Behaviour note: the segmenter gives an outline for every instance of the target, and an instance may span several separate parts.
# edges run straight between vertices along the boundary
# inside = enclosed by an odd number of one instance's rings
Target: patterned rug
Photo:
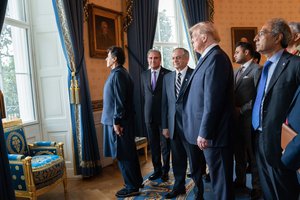
[[[169,181],[167,182],[163,182],[159,179],[152,181],[148,180],[148,178],[153,172],[150,173],[144,177],[144,188],[141,189],[141,192],[139,196],[125,198],[125,200],[152,200],[165,199],[164,195],[171,191],[174,183],[174,178],[173,173],[171,170],[169,173]],[[194,194],[192,190],[194,186],[194,181],[190,178],[186,178],[186,193],[185,195],[181,195],[176,198],[172,198],[178,200],[185,200],[185,199],[189,200],[194,198]],[[211,184],[209,183],[203,182],[204,184],[204,199],[210,200],[214,200],[215,199],[212,191]],[[235,195],[235,199],[238,200],[250,200],[250,196],[248,194],[236,192]],[[251,186],[251,175],[247,173],[247,182],[246,184],[250,192]]]
[[[125,200],[142,200],[149,199],[147,200],[165,199],[164,196],[166,194],[173,190],[172,189],[174,182],[174,177],[172,172],[169,172],[169,179],[167,182],[163,182],[159,179],[152,181],[148,180],[148,178],[152,173],[153,172],[150,173],[144,177],[144,188],[141,189],[141,192],[139,196],[125,198]],[[191,178],[186,178],[186,193],[187,194],[178,196],[176,199],[180,200],[187,199],[191,199],[187,197],[190,196],[190,192],[193,197],[193,193],[192,190],[194,186],[194,183]]]

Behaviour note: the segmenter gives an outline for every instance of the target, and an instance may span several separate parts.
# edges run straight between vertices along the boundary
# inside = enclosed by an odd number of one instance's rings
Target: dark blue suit
[[[105,156],[110,157],[117,158],[120,169],[127,189],[137,189],[141,186],[143,179],[141,174],[140,167],[135,144],[135,138],[133,130],[133,117],[134,113],[133,106],[133,82],[126,69],[122,66],[118,66],[112,70],[104,86],[103,103],[103,110],[101,122],[103,125],[103,132],[104,154]],[[123,128],[123,136],[117,136],[113,129],[113,125],[121,125]]]
[[[163,79],[164,75],[171,71],[161,67],[157,80],[155,88],[153,92],[151,85],[151,68],[142,73],[142,90],[144,105],[144,115],[148,138],[152,155],[152,161],[155,173],[159,173],[168,174],[170,167],[170,140],[165,138],[162,134],[161,125],[161,107],[162,91]],[[161,161],[161,153],[163,160],[163,167]]]
[[[188,68],[179,92],[178,98],[176,98],[175,93],[176,72],[175,71],[166,75],[165,75],[164,79],[162,97],[162,129],[169,129],[169,132],[171,140],[172,160],[174,176],[175,176],[175,182],[172,190],[176,190],[180,191],[185,190],[185,181],[187,165],[187,157],[188,155],[191,171],[191,175],[195,183],[196,187],[194,192],[198,193],[200,197],[203,197],[203,191],[202,174],[205,170],[206,166],[203,153],[198,147],[197,145],[191,144],[186,141],[184,134],[184,129],[182,125],[182,105],[183,95],[187,85],[189,79],[193,71],[191,68]]]
[[[200,136],[210,141],[209,147],[204,150],[205,159],[209,167],[212,185],[216,200],[217,199],[233,199],[232,181],[233,162],[231,144],[232,146],[232,139],[231,134],[233,130],[233,111],[234,107],[233,98],[233,71],[231,63],[225,52],[217,45],[210,50],[198,63],[191,77],[184,95],[183,106],[183,126],[185,130],[184,133],[188,142],[195,145],[197,144],[197,137]]]
[[[300,87],[299,87],[296,93],[290,106],[290,108],[287,119],[288,121],[289,126],[299,134],[287,145],[287,146],[283,155],[281,159],[285,166],[293,170],[298,170],[300,167],[300,116]]]
[[[290,103],[291,103],[294,95],[300,83],[300,58],[284,51],[277,64],[264,95],[262,114],[262,131],[256,131],[255,151],[260,180],[265,199],[297,199],[299,193],[297,177],[295,171],[287,169],[283,164],[281,160],[282,155],[281,140],[281,125],[285,122]]]

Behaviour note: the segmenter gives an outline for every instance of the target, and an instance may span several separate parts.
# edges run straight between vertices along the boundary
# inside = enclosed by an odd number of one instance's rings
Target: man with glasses
[[[291,39],[291,32],[287,23],[282,19],[272,19],[265,23],[254,39],[258,53],[259,52],[267,57],[267,61],[264,65],[257,87],[257,94],[254,103],[252,114],[252,125],[255,137],[255,150],[260,180],[263,192],[264,199],[298,199],[299,189],[296,172],[288,169],[284,167],[281,161],[282,150],[280,145],[281,137],[281,125],[285,120],[287,111],[300,82],[300,58],[292,55],[284,50]]]

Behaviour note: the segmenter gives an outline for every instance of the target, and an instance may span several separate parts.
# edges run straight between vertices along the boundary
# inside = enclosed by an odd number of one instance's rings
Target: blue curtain
[[[182,0],[182,4],[184,9],[184,13],[188,24],[188,28],[189,28],[201,21],[208,21],[209,19],[209,5],[208,0]]]
[[[199,22],[203,21],[207,21],[211,20],[211,17],[209,17],[213,14],[211,10],[211,6],[213,5],[212,0],[181,0],[185,21],[187,28],[187,32],[188,34],[188,29]],[[200,56],[200,54],[196,53],[197,58],[201,57]],[[188,45],[192,46],[191,41],[189,42],[190,44]]]
[[[14,190],[12,184],[8,158],[7,154],[3,128],[1,114],[0,112],[0,175],[0,199],[10,200],[14,200],[15,199],[15,195]],[[6,9],[7,5],[7,0],[2,0],[0,7],[0,34],[1,32],[5,16]]]
[[[159,0],[153,0],[149,1],[141,0],[134,0],[133,3],[133,20],[128,29],[127,38],[128,36],[128,44],[129,66],[129,72],[133,79],[135,83],[134,94],[135,92],[134,98],[136,115],[135,120],[135,130],[136,135],[142,136],[146,136],[144,124],[144,119],[141,94],[141,73],[146,70],[148,66],[147,61],[147,54],[148,50],[152,48],[155,34],[158,12],[158,8]]]
[[[84,54],[83,31],[83,1],[75,0],[52,0],[58,28],[63,49],[68,64],[69,80],[69,88],[70,104],[72,127],[72,132],[74,147],[75,175],[80,174],[85,177],[89,177],[99,173],[101,169],[100,158],[95,127],[94,121],[88,81],[85,63]]]

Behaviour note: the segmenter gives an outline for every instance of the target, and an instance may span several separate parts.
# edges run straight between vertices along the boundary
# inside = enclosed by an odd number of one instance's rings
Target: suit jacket
[[[175,93],[176,74],[176,70],[164,76],[163,84],[162,97],[162,128],[165,129],[169,129],[170,137],[172,139],[173,139],[176,120],[175,119],[176,115],[176,111],[178,111],[177,115],[182,113],[182,105],[183,95],[185,90],[187,86],[188,81],[193,71],[194,70],[188,67],[179,92],[178,98],[176,98]],[[182,127],[182,121],[181,123],[180,127],[181,125]]]
[[[157,80],[155,89],[156,90],[152,91],[151,82],[151,69],[149,69],[142,73],[142,91],[143,97],[144,111],[144,115],[145,123],[150,123],[161,124],[161,107],[162,91],[163,79],[164,75],[170,72],[171,71],[162,67],[161,67]]]
[[[289,53],[284,51],[281,57],[271,78],[267,89],[264,97],[262,115],[262,135],[264,143],[264,148],[266,159],[271,166],[276,167],[282,167],[281,157],[282,153],[281,144],[281,124],[285,121],[289,107],[289,106],[298,87],[300,82],[300,58]]]
[[[103,125],[109,127],[103,129],[103,141],[108,144],[104,144],[104,154],[107,156],[117,157],[118,159],[122,159],[131,160],[135,158],[133,155],[136,153],[136,148],[134,140],[133,123],[134,110],[133,109],[133,82],[131,78],[126,69],[122,66],[118,66],[112,70],[106,82],[104,87],[103,100],[103,109],[101,121]],[[120,124],[123,128],[123,137],[117,137],[112,127],[115,123],[115,125]]]
[[[232,124],[234,106],[233,99],[233,69],[230,60],[224,51],[217,45],[210,50],[200,61],[197,65],[191,76],[183,98],[183,126],[185,130],[184,133],[188,142],[197,145],[197,137],[200,136],[211,141],[210,147],[223,147],[229,145],[231,138],[231,134],[233,127],[233,122]]]
[[[239,123],[242,123],[242,127],[248,127],[247,129],[250,135],[251,129],[251,121],[252,101],[256,94],[255,79],[254,81],[255,75],[259,69],[259,65],[253,62],[251,62],[249,66],[246,69],[241,75],[239,79],[236,81],[238,69],[234,74],[234,83],[235,83],[234,87],[235,107],[237,107],[240,109],[240,113],[236,113],[239,118]],[[241,124],[238,125],[241,127]]]
[[[290,106],[290,109],[287,117],[289,126],[299,134],[287,145],[287,146],[281,159],[285,166],[286,166],[291,169],[296,170],[300,168],[300,122],[299,124],[300,116],[300,87],[299,87],[296,93]]]

